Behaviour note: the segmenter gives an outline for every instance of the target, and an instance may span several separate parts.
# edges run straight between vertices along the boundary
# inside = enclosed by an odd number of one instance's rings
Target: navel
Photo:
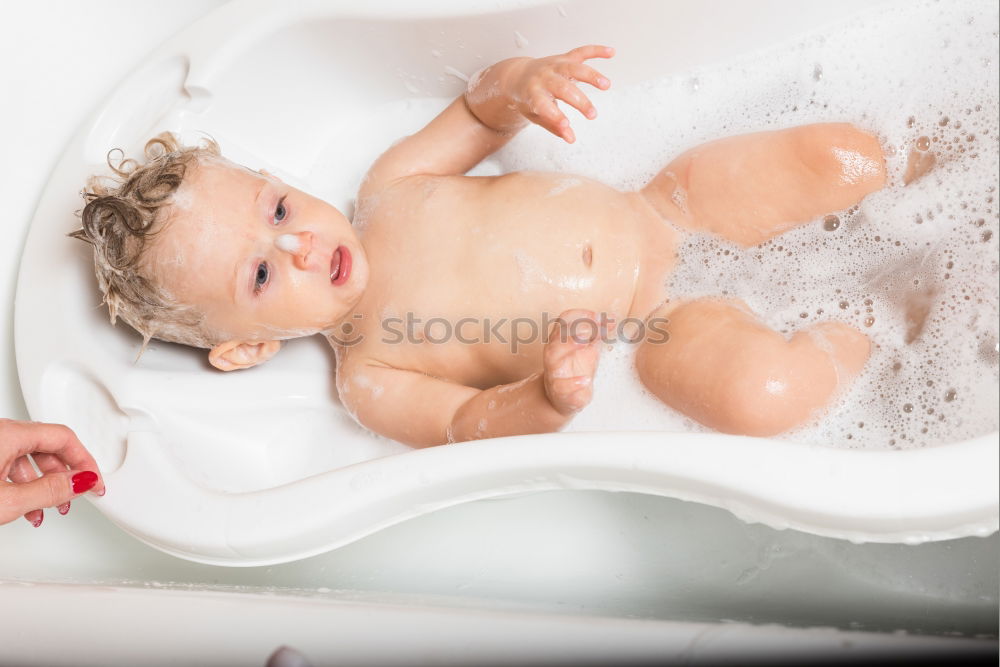
[[[589,268],[592,263],[592,249],[590,243],[584,246],[582,253],[582,259],[585,266]]]

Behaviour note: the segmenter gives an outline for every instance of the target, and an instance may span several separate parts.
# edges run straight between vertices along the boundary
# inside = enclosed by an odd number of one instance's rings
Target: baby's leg
[[[824,214],[850,207],[885,184],[884,158],[877,138],[846,123],[826,123],[731,137],[693,148],[674,160],[642,189],[641,193],[663,217],[689,229],[713,233],[745,246],[758,244],[795,226]]]
[[[866,336],[850,326],[836,322],[819,323],[792,336],[790,340],[760,323],[742,302],[733,300],[702,299],[685,303],[670,310],[668,324],[669,340],[657,343],[652,332],[637,352],[637,369],[644,385],[668,405],[705,425],[722,432],[758,436],[771,436],[801,425],[827,406],[832,396],[861,370],[869,354],[870,345]],[[665,307],[651,316],[664,318]]]

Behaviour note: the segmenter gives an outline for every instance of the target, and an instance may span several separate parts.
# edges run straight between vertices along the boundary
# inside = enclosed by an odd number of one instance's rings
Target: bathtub
[[[28,231],[19,280],[15,323],[20,384],[31,417],[72,424],[94,451],[114,493],[73,510],[74,521],[47,527],[36,560],[4,554],[1,593],[26,614],[8,622],[9,637],[26,637],[36,615],[56,613],[71,639],[42,653],[22,639],[12,658],[81,664],[74,650],[97,632],[134,637],[101,650],[93,664],[142,662],[143,651],[211,664],[262,663],[272,648],[288,643],[319,663],[406,664],[421,654],[440,664],[497,663],[727,659],[755,647],[787,656],[855,648],[863,656],[916,651],[980,655],[996,649],[997,436],[920,450],[865,452],[701,434],[675,438],[668,457],[649,454],[663,442],[659,433],[567,433],[405,453],[312,474],[305,449],[296,464],[274,470],[269,450],[251,450],[250,480],[218,476],[219,463],[276,417],[262,406],[235,431],[238,412],[207,417],[176,398],[224,391],[233,407],[252,403],[262,380],[322,426],[349,434],[352,424],[328,410],[329,376],[305,372],[329,364],[328,353],[312,340],[288,347],[279,363],[254,375],[215,377],[191,352],[161,345],[134,367],[135,337],[109,329],[94,304],[82,249],[56,245],[63,273],[51,275],[52,245],[64,230],[82,169],[101,161],[109,145],[132,149],[153,126],[208,127],[235,159],[291,166],[286,178],[315,157],[305,136],[280,142],[261,127],[308,127],[351,105],[362,108],[401,97],[455,95],[462,85],[457,76],[518,50],[517,26],[532,25],[531,51],[562,47],[565,32],[602,28],[593,41],[640,44],[665,58],[608,71],[621,85],[726,59],[858,11],[868,3],[802,7],[788,3],[729,4],[713,17],[725,39],[701,40],[691,31],[662,44],[652,22],[611,22],[608,8],[592,3],[477,5],[442,3],[428,10],[392,3],[364,13],[329,3],[272,4],[237,1],[209,14],[152,53],[83,124],[56,167]],[[351,87],[318,91],[309,109],[240,109],[261,65],[271,57],[287,68],[310,58]],[[711,9],[684,4],[636,3],[636,15],[670,11],[672,24],[697,26]],[[102,334],[89,341],[63,327],[41,327],[55,316]],[[378,48],[378,58],[343,59],[329,44],[346,49]],[[69,622],[95,608],[110,621]],[[449,45],[447,63],[432,54],[429,44]],[[62,551],[70,544],[86,544],[82,557]],[[223,615],[241,634],[209,620]],[[307,430],[292,433],[314,445],[316,434]],[[378,639],[388,628],[399,641],[390,645]],[[198,477],[205,460],[217,476]],[[720,472],[720,457],[734,464]]]

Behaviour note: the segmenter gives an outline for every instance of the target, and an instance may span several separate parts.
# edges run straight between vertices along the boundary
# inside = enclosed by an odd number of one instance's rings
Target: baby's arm
[[[348,361],[338,369],[337,384],[342,403],[362,425],[385,436],[412,446],[422,447],[478,439],[557,431],[590,401],[601,341],[594,314],[588,311],[566,311],[554,325],[544,352],[544,371],[515,382],[482,390],[453,383],[415,371],[396,368],[368,360]],[[572,327],[570,323],[579,319],[591,320],[590,327]],[[568,335],[570,331],[587,335],[587,340],[577,341]]]
[[[585,64],[585,60],[599,57],[608,58],[613,55],[613,48],[592,45],[577,48],[563,54],[537,59],[521,57],[502,61],[474,75],[465,94],[457,99],[420,131],[394,145],[373,164],[362,185],[359,199],[375,194],[395,180],[414,175],[448,175],[463,174],[506,143],[530,120],[571,143],[576,140],[567,120],[555,100],[563,100],[592,120],[597,114],[588,98],[576,86],[577,81],[586,82],[600,89],[607,89],[611,84],[599,72]]]

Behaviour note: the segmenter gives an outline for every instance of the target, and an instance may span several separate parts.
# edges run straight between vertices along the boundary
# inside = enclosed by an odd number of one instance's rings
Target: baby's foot
[[[550,402],[557,411],[564,415],[576,413],[588,404],[592,398],[592,380],[597,368],[601,340],[601,327],[592,311],[577,309],[563,311],[552,327],[543,354],[545,391]]]

